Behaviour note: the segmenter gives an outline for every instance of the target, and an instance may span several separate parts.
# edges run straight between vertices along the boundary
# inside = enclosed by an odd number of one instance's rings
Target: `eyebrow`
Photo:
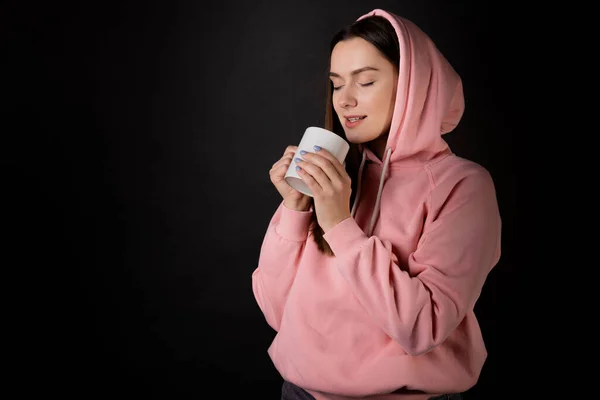
[[[356,75],[363,72],[368,71],[379,71],[379,69],[372,67],[367,66],[355,70],[351,72],[351,75]],[[336,77],[340,78],[342,77],[338,74],[334,72],[329,72],[329,76],[332,77]]]

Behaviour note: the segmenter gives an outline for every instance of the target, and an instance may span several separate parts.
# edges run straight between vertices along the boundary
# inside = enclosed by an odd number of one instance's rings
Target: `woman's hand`
[[[269,172],[270,179],[273,184],[282,197],[286,206],[291,209],[299,211],[307,211],[310,207],[310,198],[302,193],[294,189],[288,185],[284,178],[288,168],[292,161],[294,155],[297,150],[297,146],[288,146],[285,150],[283,155],[272,167]]]
[[[297,159],[293,161],[297,164],[298,173],[314,195],[315,210],[318,222],[325,233],[339,223],[351,216],[349,204],[351,192],[351,180],[344,167],[330,152],[315,145],[315,153],[307,152],[301,155],[303,159]]]

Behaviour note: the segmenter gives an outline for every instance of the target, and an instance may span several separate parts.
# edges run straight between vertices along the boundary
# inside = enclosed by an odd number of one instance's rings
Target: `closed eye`
[[[370,86],[374,84],[374,81],[371,82],[363,84],[360,84],[360,86],[365,87]],[[336,91],[343,87],[343,85],[341,86],[333,87],[333,90]]]

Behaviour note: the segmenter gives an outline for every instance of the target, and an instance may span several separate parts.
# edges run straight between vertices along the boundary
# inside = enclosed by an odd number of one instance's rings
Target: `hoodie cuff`
[[[283,238],[292,241],[301,242],[307,240],[312,212],[312,208],[307,211],[300,211],[292,210],[283,204],[279,223],[275,227],[276,232]]]
[[[349,217],[336,225],[323,235],[324,238],[327,242],[336,256],[348,253],[349,250],[356,250],[363,246],[369,238],[366,235],[353,218]]]

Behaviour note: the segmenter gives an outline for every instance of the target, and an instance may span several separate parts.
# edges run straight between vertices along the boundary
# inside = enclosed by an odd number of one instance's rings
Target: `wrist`
[[[298,201],[284,201],[284,205],[288,208],[295,211],[304,212],[309,211],[311,205],[310,198],[306,199],[305,199]]]
[[[341,216],[326,222],[320,224],[325,234],[326,233],[330,231],[330,230],[342,222],[351,217],[351,216],[352,215],[348,214],[347,215]]]

